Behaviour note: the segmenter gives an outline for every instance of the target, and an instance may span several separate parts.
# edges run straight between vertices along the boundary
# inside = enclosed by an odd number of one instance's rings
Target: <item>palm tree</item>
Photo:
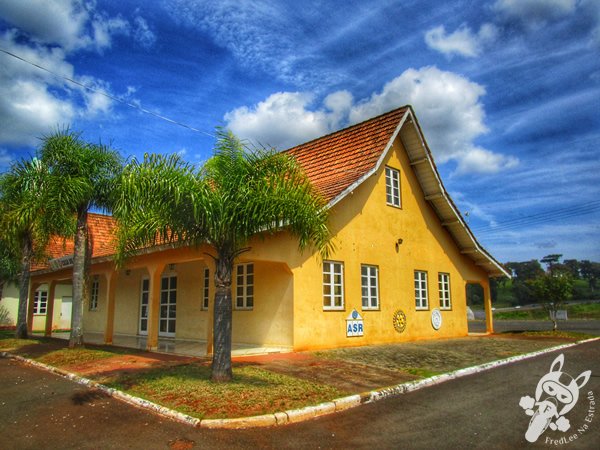
[[[73,302],[71,332],[69,343],[70,348],[83,346],[83,328],[82,319],[84,299],[87,295],[87,285],[89,265],[92,255],[92,251],[88,234],[88,213],[91,208],[109,211],[112,190],[122,168],[122,159],[119,153],[103,145],[88,143],[81,139],[80,134],[67,129],[56,132],[44,138],[39,157],[49,168],[53,176],[60,180],[62,189],[56,189],[51,200],[77,218],[74,239],[73,290]]]
[[[144,246],[168,242],[190,245],[208,244],[215,252],[215,282],[212,380],[218,382],[232,380],[231,355],[232,302],[231,279],[235,259],[246,250],[249,240],[254,235],[272,233],[285,229],[298,238],[300,250],[310,245],[325,255],[330,250],[326,203],[316,192],[299,166],[291,156],[264,149],[248,149],[233,134],[219,130],[214,155],[198,171],[177,156],[146,155],[143,162],[132,161],[124,170],[114,211],[119,223],[120,246],[118,255],[122,259]]]
[[[34,258],[42,256],[50,237],[54,234],[63,234],[69,229],[70,221],[49,199],[48,195],[52,188],[53,182],[47,166],[38,157],[31,160],[24,160],[14,163],[8,172],[4,173],[0,178],[0,225],[3,231],[3,252],[8,260],[8,265],[13,264],[10,260],[14,258],[18,260],[19,298],[16,334],[17,338],[28,338],[27,315],[27,305],[31,263]]]

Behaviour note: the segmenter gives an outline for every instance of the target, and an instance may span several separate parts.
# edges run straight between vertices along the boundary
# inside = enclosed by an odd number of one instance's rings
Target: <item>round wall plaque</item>
[[[435,330],[439,330],[442,324],[442,316],[440,310],[436,308],[432,310],[431,315],[431,320],[432,326]]]
[[[399,309],[394,313],[393,318],[393,325],[395,329],[398,333],[402,333],[405,330],[406,326],[406,317],[405,313],[401,310]]]

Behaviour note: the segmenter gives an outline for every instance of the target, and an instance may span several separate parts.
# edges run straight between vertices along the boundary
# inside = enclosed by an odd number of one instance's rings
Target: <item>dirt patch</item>
[[[187,357],[182,357],[171,355],[167,357],[159,354],[155,355],[148,354],[146,355],[117,355],[113,357],[66,366],[63,369],[77,373],[83,376],[95,379],[101,379],[131,372],[149,370],[157,368],[164,368],[192,362],[195,358]]]
[[[441,373],[455,370],[538,350],[573,341],[573,339],[555,338],[538,338],[523,336],[515,337],[511,335],[495,335],[483,337],[471,337],[430,341],[422,341],[396,344],[339,349],[317,352],[316,355],[326,359],[347,361],[390,370],[404,371],[410,373]]]
[[[337,359],[328,359],[317,357],[307,353],[291,353],[278,356],[268,356],[240,358],[235,360],[235,365],[256,365],[267,370],[312,382],[333,386],[343,391],[359,393],[416,379],[418,377],[399,370],[379,367],[360,362]]]

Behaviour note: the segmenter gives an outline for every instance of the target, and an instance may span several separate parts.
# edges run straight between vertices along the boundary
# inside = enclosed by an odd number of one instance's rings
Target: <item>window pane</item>
[[[168,288],[168,282],[169,284],[168,278],[162,278],[161,283],[161,290],[167,290]]]

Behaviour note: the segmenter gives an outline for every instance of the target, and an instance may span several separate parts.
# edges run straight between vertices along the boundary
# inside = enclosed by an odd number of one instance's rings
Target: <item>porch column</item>
[[[157,350],[158,346],[159,319],[160,317],[160,304],[161,284],[162,274],[166,266],[164,263],[158,263],[147,268],[150,276],[150,286],[148,312],[148,332],[146,349],[149,351],[153,351]]]
[[[114,326],[114,316],[115,306],[116,288],[118,276],[118,272],[114,270],[104,274],[107,283],[106,294],[107,298],[106,305],[106,322],[104,334],[104,343],[111,346],[113,342]]]
[[[34,303],[35,293],[38,288],[41,284],[36,282],[30,281],[30,286],[28,299],[27,320],[27,325],[28,331],[30,334],[33,330],[34,307]]]
[[[45,331],[44,335],[47,337],[50,337],[52,333],[53,318],[54,310],[55,290],[57,282],[53,280],[49,282],[49,286],[47,302],[46,316],[45,327]]]
[[[489,278],[483,282],[480,283],[483,289],[484,297],[484,302],[486,318],[486,332],[490,334],[494,332],[493,325],[493,314],[492,307],[491,294],[489,282]]]

